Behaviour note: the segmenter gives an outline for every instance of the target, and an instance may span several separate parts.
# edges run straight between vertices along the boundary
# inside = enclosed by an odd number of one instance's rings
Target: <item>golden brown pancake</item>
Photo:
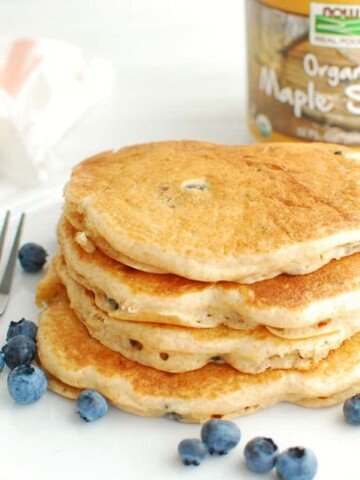
[[[308,403],[315,406],[327,405],[342,401],[344,396],[360,388],[360,334],[354,336],[309,371],[289,370],[274,370],[255,375],[241,373],[226,365],[209,364],[196,371],[171,374],[140,365],[107,348],[91,337],[71,309],[65,293],[57,291],[48,308],[40,314],[37,338],[39,360],[41,364],[56,380],[50,383],[50,388],[58,389],[59,385],[63,385],[61,393],[67,395],[67,386],[77,389],[94,388],[108,398],[110,402],[121,409],[141,415],[151,416],[170,415],[183,421],[194,422],[203,422],[212,417],[230,418],[268,407],[282,401],[290,401],[296,403]],[[74,395],[77,390],[73,390],[69,395]],[[57,380],[62,382],[55,387]]]
[[[289,340],[276,337],[265,328],[260,326],[251,330],[235,330],[224,326],[207,329],[198,329],[145,322],[131,322],[111,318],[96,306],[93,294],[71,278],[67,271],[65,262],[59,257],[55,257],[51,267],[38,288],[37,300],[40,306],[52,298],[51,284],[55,284],[53,290],[57,294],[59,279],[65,287],[72,308],[91,336],[99,340],[102,344],[132,360],[159,370],[171,372],[183,372],[198,369],[210,362],[225,362],[240,371],[248,373],[258,373],[273,368],[290,368],[307,369],[328,355],[330,351],[340,346],[344,341],[360,330],[360,316],[350,320],[336,331],[310,338]],[[57,272],[59,278],[54,278],[53,269]]]
[[[340,258],[360,250],[360,164],[355,158],[345,156],[353,150],[341,146],[342,155],[334,154],[340,150],[336,144],[294,143],[242,146],[235,147],[192,141],[154,143],[125,148],[116,152],[104,152],[76,166],[65,191],[65,213],[70,222],[72,218],[80,219],[82,230],[97,245],[97,239],[102,239],[123,256],[143,265],[191,279],[203,281],[238,281],[244,283],[252,283],[284,273],[300,275],[314,271],[335,258]]]
[[[69,274],[78,282],[94,293],[97,306],[112,318],[133,321],[145,321],[202,328],[226,325],[232,328],[253,328],[259,324],[274,327],[271,331],[276,335],[286,338],[304,338],[341,330],[348,319],[360,318],[360,254],[356,254],[331,262],[315,272],[301,276],[282,275],[278,277],[249,285],[243,285],[233,282],[208,283],[195,281],[172,275],[160,275],[142,272],[128,267],[106,256],[96,247],[89,254],[77,243],[78,233],[64,218],[58,226],[58,240],[66,261]]]

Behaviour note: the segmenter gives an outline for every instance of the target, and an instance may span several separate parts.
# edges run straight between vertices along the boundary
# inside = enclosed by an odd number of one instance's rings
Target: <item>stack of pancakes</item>
[[[50,388],[66,396],[75,397],[83,388],[95,388],[120,408],[142,415],[166,415],[184,421],[202,422],[212,417],[227,418],[257,410],[284,400],[311,406],[331,405],[360,390],[360,252],[360,161],[351,149],[327,144],[279,144],[233,147],[209,143],[183,141],[148,144],[100,154],[77,165],[65,190],[65,203],[57,234],[59,249],[37,292],[38,304],[48,304],[40,316],[38,339],[39,361],[49,376]]]

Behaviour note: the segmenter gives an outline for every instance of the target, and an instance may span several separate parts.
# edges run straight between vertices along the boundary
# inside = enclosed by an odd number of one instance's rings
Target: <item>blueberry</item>
[[[347,399],[345,402],[343,406],[343,412],[346,420],[349,424],[356,425],[360,425],[360,394],[357,394]]]
[[[183,416],[175,412],[169,412],[165,414],[165,417],[171,420],[178,422],[182,422],[183,420]]]
[[[204,424],[201,430],[201,438],[208,448],[210,454],[225,455],[239,443],[241,435],[239,428],[234,422],[212,419]]]
[[[98,419],[105,415],[108,409],[108,405],[107,401],[101,394],[94,390],[90,389],[86,389],[81,392],[77,399],[77,405],[79,416],[87,422],[90,422]]]
[[[257,473],[264,473],[270,471],[274,467],[277,455],[278,455],[278,448],[271,438],[257,437],[248,442],[245,448],[244,453],[247,465],[249,469]]]
[[[22,318],[20,321],[16,322],[11,321],[8,330],[6,338],[7,342],[8,341],[12,338],[19,335],[26,335],[34,339],[35,341],[37,330],[37,325],[33,322]]]
[[[183,464],[187,466],[191,465],[198,466],[204,459],[208,453],[207,447],[201,440],[197,439],[186,439],[181,441],[178,447],[178,453],[181,460]]]
[[[37,272],[41,270],[46,261],[47,253],[43,247],[34,243],[25,243],[20,249],[18,253],[18,257],[21,265],[24,270],[31,273]]]
[[[113,310],[117,310],[119,309],[119,305],[117,301],[112,298],[108,297],[107,296],[107,301]]]
[[[30,337],[26,335],[19,335],[12,338],[2,349],[5,359],[7,366],[11,369],[23,364],[30,363],[33,359],[35,355],[36,351],[36,344],[34,340]]]
[[[45,374],[41,369],[33,365],[28,364],[24,365],[20,365],[10,372],[7,380],[8,390],[13,399],[20,404],[30,404],[42,397],[47,389],[47,380]]]
[[[284,451],[277,457],[275,465],[278,476],[283,480],[310,480],[314,478],[317,470],[317,460],[314,453],[309,449],[301,447],[293,447]]]
[[[4,357],[2,353],[0,351],[0,373],[1,373],[4,367],[5,363]]]

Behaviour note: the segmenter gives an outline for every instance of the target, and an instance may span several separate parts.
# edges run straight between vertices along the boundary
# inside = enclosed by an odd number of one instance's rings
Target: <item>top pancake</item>
[[[276,276],[281,273],[302,274],[314,271],[334,258],[339,258],[360,250],[360,161],[346,155],[353,151],[341,146],[342,155],[337,154],[341,147],[327,144],[280,144],[239,146],[233,147],[202,142],[181,141],[148,144],[100,154],[76,166],[65,191],[67,218],[78,217],[84,232],[93,240],[102,239],[117,251],[141,265],[149,265],[159,270],[202,281],[230,280],[249,283]]]

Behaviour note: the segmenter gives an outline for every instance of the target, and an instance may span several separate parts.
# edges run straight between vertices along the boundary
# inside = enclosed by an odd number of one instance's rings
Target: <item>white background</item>
[[[99,56],[110,60],[116,69],[116,81],[112,94],[98,104],[62,139],[53,152],[64,167],[64,181],[70,166],[89,156],[102,150],[142,142],[173,139],[200,139],[234,144],[252,141],[247,129],[246,112],[246,65],[244,0],[33,0],[0,0],[0,36],[7,38],[26,35],[56,38],[68,41],[80,46],[88,58]],[[19,190],[0,178],[0,202]]]

